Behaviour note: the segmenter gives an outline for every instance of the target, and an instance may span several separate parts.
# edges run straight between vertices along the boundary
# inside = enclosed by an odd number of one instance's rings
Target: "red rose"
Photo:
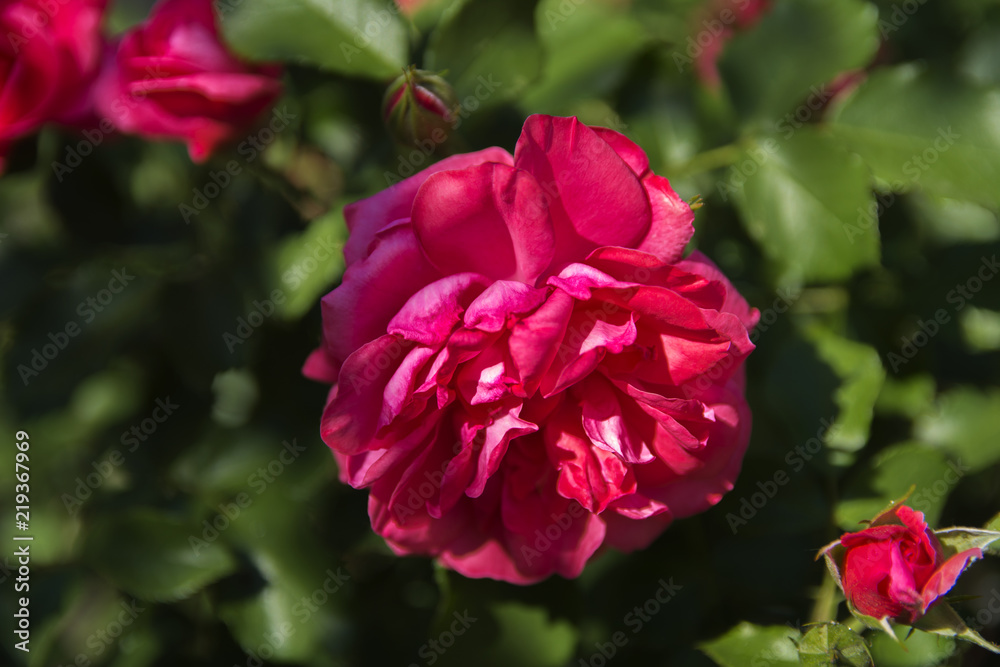
[[[0,3],[0,101],[0,169],[3,154],[10,143],[17,138],[33,131],[45,122],[72,119],[86,103],[88,88],[98,71],[102,44],[99,27],[107,0],[64,0],[60,2],[43,2],[39,0],[13,0]]]
[[[204,162],[219,144],[235,139],[246,130],[275,102],[282,89],[278,68],[252,66],[240,60],[220,40],[211,0],[160,0],[146,21],[124,35],[102,74],[96,95],[98,111],[124,132],[159,138],[173,138],[186,141],[191,159]]]
[[[924,521],[924,515],[904,505],[898,505],[876,518],[866,530],[847,534],[823,551],[839,579],[847,599],[857,612],[878,619],[889,618],[909,625],[925,614],[936,601],[953,587],[962,571],[974,560],[982,557],[982,549],[972,548],[945,558],[941,543]]]
[[[347,268],[341,285],[323,299],[324,342],[305,364],[305,375],[334,384],[321,423],[321,434],[339,462],[341,479],[357,488],[370,488],[369,512],[373,527],[397,553],[428,553],[465,575],[527,584],[555,573],[574,578],[602,544],[628,551],[646,546],[674,520],[706,510],[733,487],[750,433],[750,414],[744,398],[743,361],[753,348],[748,336],[758,317],[716,267],[700,253],[681,259],[692,232],[693,213],[663,178],[652,173],[644,151],[618,132],[585,126],[573,118],[533,116],[527,120],[513,156],[498,147],[451,157],[345,210],[351,234],[345,248]]]

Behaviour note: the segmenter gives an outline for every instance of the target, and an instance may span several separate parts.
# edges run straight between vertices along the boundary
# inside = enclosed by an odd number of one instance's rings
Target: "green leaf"
[[[1000,312],[992,310],[970,306],[959,315],[963,338],[969,348],[975,352],[989,352],[1000,350]]]
[[[913,626],[928,633],[957,638],[973,643],[994,653],[1000,653],[1000,648],[984,639],[975,631],[968,627],[958,614],[948,605],[943,602],[938,602],[922,617]]]
[[[537,31],[546,53],[546,60],[541,79],[527,90],[520,104],[525,111],[555,114],[575,113],[577,103],[610,93],[626,74],[628,65],[649,42],[649,37],[641,23],[633,16],[610,3],[576,2],[569,11],[564,0],[542,0],[535,11]],[[598,125],[609,126],[615,124],[605,119]]]
[[[206,585],[236,570],[237,564],[229,552],[218,541],[200,541],[194,549],[191,543],[192,538],[202,538],[199,528],[150,509],[142,509],[105,519],[92,528],[85,547],[86,556],[93,566],[121,589],[141,599],[158,600],[176,600],[188,597]]]
[[[799,0],[775,3],[754,28],[736,36],[727,46],[720,62],[720,73],[741,116],[752,122],[778,119],[840,73],[865,66],[875,54],[879,43],[877,24],[878,12],[870,3],[853,0],[834,2],[819,0]]]
[[[218,614],[245,651],[255,651],[266,640],[278,661],[303,663],[317,654],[339,654],[346,651],[350,635],[349,623],[342,611],[353,584],[353,577],[341,559],[304,523],[289,521],[289,516],[304,514],[313,503],[309,485],[286,477],[314,467],[305,461],[292,464],[297,467],[273,478],[274,484],[262,492],[254,492],[252,504],[244,508],[225,537],[246,553],[264,581],[263,587],[239,598],[222,602],[218,608]]]
[[[912,419],[932,409],[936,392],[936,384],[933,377],[929,375],[914,375],[901,378],[893,377],[887,377],[879,394],[875,407],[876,412],[881,414],[901,416]]]
[[[833,132],[866,161],[877,178],[897,192],[919,187],[942,196],[979,203],[994,208],[1000,206],[1000,190],[995,186],[1000,179],[1000,135],[995,122],[1000,113],[1000,91],[972,87],[955,77],[931,75],[912,64],[876,71],[834,115]]]
[[[891,501],[903,495],[913,486],[914,492],[906,503],[916,510],[924,512],[927,522],[931,525],[936,524],[945,503],[954,486],[952,474],[946,477],[943,473],[950,470],[948,460],[942,452],[916,441],[893,445],[878,453],[864,472],[849,479],[841,500],[835,507],[835,521],[841,529],[851,531],[860,530],[860,521],[873,519]]]
[[[734,191],[737,205],[746,228],[778,270],[780,283],[845,279],[859,268],[876,264],[879,258],[879,236],[873,225],[856,225],[860,213],[866,214],[874,205],[867,172],[860,160],[842,151],[833,141],[814,130],[803,128],[786,140],[773,137],[756,141],[749,146],[745,159],[738,160],[730,169],[727,181],[719,184],[720,192]]]
[[[891,623],[888,617],[877,618],[863,613],[856,609],[850,600],[846,600],[846,605],[850,613],[859,620],[866,626],[873,629],[883,631],[885,635],[877,635],[882,638],[888,637],[900,645],[900,640]]]
[[[955,642],[950,639],[919,631],[913,631],[907,626],[897,626],[891,636],[880,633],[871,637],[871,654],[877,667],[938,667],[955,651]]]
[[[314,307],[321,296],[331,290],[344,271],[343,244],[347,236],[342,204],[311,223],[303,233],[287,239],[277,250],[272,265],[278,278],[279,287],[284,293],[286,298],[278,307],[280,315],[287,319],[297,319]]]
[[[479,109],[518,97],[540,73],[543,53],[535,34],[534,19],[535,0],[460,0],[446,10],[440,25],[431,38],[426,54],[426,70],[445,70],[445,76],[453,86],[460,103],[460,117]]]
[[[959,68],[971,81],[983,85],[1000,85],[1000,26],[987,24],[983,26],[967,40],[960,58]]]
[[[871,656],[863,639],[848,627],[834,622],[827,622],[814,627],[805,634],[798,647],[801,664],[807,667],[819,667],[835,665],[845,667],[869,667],[873,665]]]
[[[1000,532],[992,530],[957,527],[935,531],[936,535],[946,549],[945,557],[974,548],[979,548],[985,551],[988,546],[1000,539]]]
[[[998,513],[983,527],[987,530],[996,531],[1000,531],[1000,513]],[[984,550],[991,555],[1000,556],[1000,544],[993,544]]]
[[[290,61],[308,64],[354,76],[386,79],[397,75],[407,63],[409,50],[406,24],[399,16],[396,4],[386,0],[242,0],[238,3],[223,3],[221,25],[224,36],[234,49],[247,57],[260,61]]]
[[[721,667],[740,667],[765,661],[773,667],[794,667],[800,664],[795,642],[800,636],[799,630],[786,626],[759,626],[745,622],[732,629],[723,636],[699,645],[699,649],[705,653]]]
[[[825,437],[826,445],[832,448],[852,452],[861,449],[868,440],[875,403],[879,395],[886,374],[878,352],[872,347],[841,337],[826,329],[817,327],[811,330],[809,336],[816,347],[819,357],[826,362],[842,381],[833,398],[839,409],[839,414]]]
[[[918,191],[911,194],[905,201],[923,231],[939,244],[986,243],[1000,239],[1000,218],[992,211],[975,203],[943,197],[933,197]],[[890,205],[891,199],[886,199],[886,206]]]
[[[1000,461],[1000,390],[985,392],[969,387],[960,387],[940,396],[935,410],[919,418],[915,423],[915,432],[918,438],[951,454],[965,470],[975,473]]]
[[[491,610],[499,628],[499,637],[491,652],[491,660],[497,664],[520,665],[527,667],[559,667],[566,664],[572,658],[577,638],[576,629],[565,620],[552,619],[546,609],[517,602],[501,602],[492,606]]]

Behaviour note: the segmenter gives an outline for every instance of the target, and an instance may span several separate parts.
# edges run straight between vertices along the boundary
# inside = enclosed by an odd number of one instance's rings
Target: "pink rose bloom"
[[[280,68],[251,66],[234,55],[220,39],[211,0],[159,0],[146,21],[124,35],[102,74],[96,95],[98,111],[124,132],[154,138],[171,138],[185,141],[192,160],[202,163],[221,144],[237,138],[248,130],[281,94]]]
[[[373,527],[397,553],[430,554],[468,577],[491,577],[524,585],[555,573],[574,578],[603,544],[626,551],[645,547],[675,519],[705,511],[733,487],[749,437],[751,416],[744,398],[743,361],[754,347],[747,336],[758,316],[709,260],[698,252],[681,259],[692,230],[693,213],[665,179],[652,173],[645,152],[617,131],[584,126],[576,118],[528,117],[513,156],[498,147],[451,157],[344,210],[351,233],[345,248],[347,268],[341,285],[323,299],[324,341],[305,363],[305,375],[332,384],[320,431],[339,463],[341,480],[357,488],[370,488],[369,512]]]
[[[924,521],[924,515],[905,505],[899,505],[876,518],[867,529],[846,535],[822,551],[852,607],[861,614],[878,619],[888,618],[910,625],[927,613],[930,607],[952,588],[963,571],[974,561],[982,557],[982,549],[972,548],[946,558],[940,540]]]
[[[44,123],[55,120],[70,121],[86,106],[88,88],[98,71],[102,45],[100,25],[107,0],[63,0],[59,2],[44,2],[40,0],[1,0],[0,5],[0,90],[0,170],[3,166],[3,155],[12,141],[35,130]]]

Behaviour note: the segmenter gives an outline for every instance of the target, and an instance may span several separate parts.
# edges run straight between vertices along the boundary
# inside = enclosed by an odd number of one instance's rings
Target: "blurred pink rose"
[[[320,429],[339,463],[341,479],[357,488],[370,488],[369,512],[373,527],[396,552],[432,554],[464,575],[530,583],[555,573],[574,578],[602,544],[626,551],[645,547],[675,519],[706,510],[733,487],[750,433],[750,414],[744,398],[743,361],[754,347],[747,336],[758,316],[709,260],[697,252],[681,259],[692,230],[693,213],[664,178],[651,173],[645,152],[617,131],[585,126],[575,119],[536,116],[527,119],[513,157],[499,147],[453,156],[345,210],[351,234],[345,248],[347,268],[341,285],[323,299],[324,341],[304,365],[306,376],[333,384]]]
[[[88,88],[98,71],[102,44],[100,26],[107,0],[62,0],[58,2],[44,2],[40,0],[4,0],[0,5],[0,89],[0,170],[3,165],[3,155],[12,141],[50,121],[70,121],[86,107]]]
[[[709,4],[697,29],[697,34],[689,38],[689,44],[694,45],[695,61],[695,69],[700,79],[711,88],[718,88],[721,83],[717,62],[723,51],[726,44],[733,36],[736,31],[750,28],[759,21],[763,14],[770,9],[771,0],[716,0]]]
[[[253,125],[281,94],[280,69],[272,66],[252,66],[239,59],[221,42],[211,0],[160,0],[145,22],[125,34],[106,64],[97,88],[96,101],[98,111],[123,132],[154,138],[174,138],[186,142],[190,156],[196,162],[204,161],[221,144],[235,139]]]

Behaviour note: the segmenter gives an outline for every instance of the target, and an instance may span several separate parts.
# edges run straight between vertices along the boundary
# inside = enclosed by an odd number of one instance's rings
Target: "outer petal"
[[[974,548],[955,554],[945,561],[930,578],[921,592],[922,605],[920,611],[924,614],[932,604],[952,588],[963,571],[974,561],[982,558],[982,549]]]
[[[534,115],[527,119],[515,150],[515,166],[533,174],[548,197],[557,242],[555,269],[568,262],[582,257],[594,248],[607,245],[632,247],[648,234],[651,218],[650,205],[644,189],[638,177],[614,149],[591,129],[574,118],[562,118]]]
[[[340,286],[322,299],[324,334],[329,350],[335,359],[342,360],[359,347],[385,333],[390,322],[414,293],[441,276],[425,260],[408,224],[392,228],[383,234],[370,256],[346,270]]]
[[[494,162],[513,165],[513,157],[503,149],[492,147],[476,152],[448,157],[405,179],[373,195],[345,207],[344,214],[350,235],[344,249],[346,263],[349,266],[368,254],[368,250],[378,232],[396,220],[410,218],[413,201],[419,187],[432,175],[441,171],[461,169],[488,162]]]
[[[756,308],[751,308],[740,294],[715,264],[699,251],[694,251],[685,260],[678,263],[678,268],[707,278],[723,285],[725,289],[726,299],[721,311],[736,315],[748,331],[755,327],[759,319],[760,313]]]

